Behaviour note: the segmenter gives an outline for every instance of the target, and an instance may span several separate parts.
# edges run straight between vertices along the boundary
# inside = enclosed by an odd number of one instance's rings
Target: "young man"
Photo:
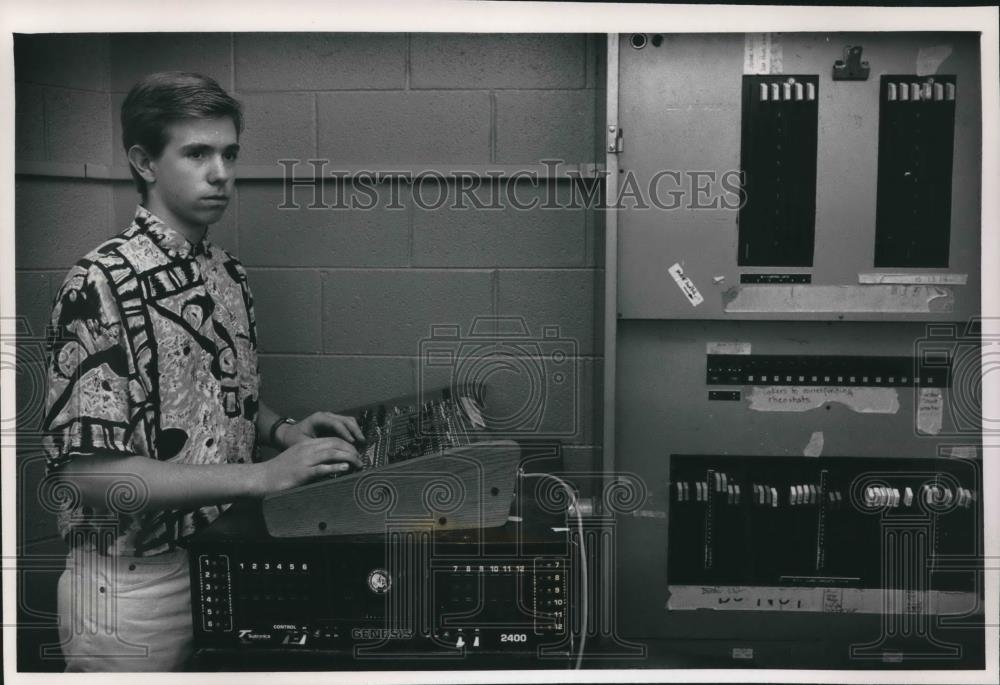
[[[185,538],[211,523],[233,499],[264,496],[360,464],[355,445],[364,439],[354,419],[320,411],[298,422],[278,416],[260,400],[253,300],[242,264],[207,239],[208,226],[220,220],[232,195],[242,121],[240,106],[212,79],[186,72],[152,74],[134,86],[121,107],[123,142],[142,201],[129,228],[90,252],[70,270],[57,297],[52,316],[46,423],[48,467],[64,500],[58,525],[71,550],[58,589],[61,638],[68,670],[178,670],[191,654],[192,625]],[[272,461],[255,462],[256,446],[264,441],[282,451]]]

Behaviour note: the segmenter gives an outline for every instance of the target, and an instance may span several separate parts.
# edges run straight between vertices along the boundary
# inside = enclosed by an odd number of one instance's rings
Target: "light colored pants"
[[[188,553],[180,549],[173,552],[146,558],[104,556],[94,552],[71,551],[67,559],[67,566],[58,583],[58,605],[60,641],[68,672],[89,671],[182,671],[193,653],[193,640]]]

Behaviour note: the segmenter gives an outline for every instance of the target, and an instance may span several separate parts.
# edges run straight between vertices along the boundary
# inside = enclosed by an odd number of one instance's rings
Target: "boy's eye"
[[[238,153],[234,152],[227,152],[224,156],[226,160],[230,161],[234,161],[238,158]]]
[[[204,154],[200,151],[193,151],[189,153],[189,157],[193,158],[194,159],[201,159],[203,155]]]

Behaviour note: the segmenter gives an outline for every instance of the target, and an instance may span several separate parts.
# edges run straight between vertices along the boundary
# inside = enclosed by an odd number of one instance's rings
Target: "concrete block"
[[[51,656],[42,656],[43,647],[59,644],[60,639],[56,617],[57,605],[56,591],[58,580],[65,567],[64,559],[68,550],[64,542],[57,536],[18,546],[17,566],[20,572],[17,590],[17,620],[18,628],[17,655],[17,670],[22,671],[49,672],[53,673],[62,672],[65,668],[65,662],[58,654]]]
[[[112,130],[110,100],[108,94],[48,88],[45,95],[45,118],[48,160],[64,162],[85,162],[108,164],[112,158]]]
[[[532,334],[541,338],[544,327],[558,327],[557,339],[571,341],[578,350],[578,354],[589,355],[598,353],[600,339],[599,332],[603,302],[600,287],[603,272],[592,270],[502,270],[498,272],[498,311],[501,316],[522,317]]]
[[[585,39],[584,35],[536,34],[475,35],[418,33],[411,36],[411,75],[410,84],[412,88],[581,88],[585,81]]]
[[[500,163],[535,163],[543,159],[556,159],[571,163],[595,161],[595,120],[596,96],[593,90],[573,91],[508,91],[496,93],[496,161]]]
[[[40,340],[44,338],[46,328],[48,324],[52,303],[52,295],[50,283],[50,275],[46,273],[19,271],[15,275],[15,293],[17,317],[26,319],[28,327],[27,337]]]
[[[18,561],[20,568],[27,568],[34,562],[43,562],[48,561],[50,566],[53,558],[64,557],[69,551],[65,542],[60,537],[49,537],[18,545]],[[55,584],[53,581],[52,592],[53,603],[55,596]],[[56,573],[56,579],[63,569],[61,566]],[[54,603],[50,610],[55,611]],[[28,576],[35,574],[29,572]],[[35,593],[26,593],[30,595]]]
[[[127,168],[129,166],[123,145],[121,121],[121,107],[125,98],[125,94],[117,93],[111,93],[111,112],[112,134],[111,146],[112,150],[112,162],[114,166]]]
[[[30,84],[20,82],[15,84],[15,160],[41,161],[46,159],[45,142],[44,89]]]
[[[15,78],[18,81],[96,91],[107,91],[109,82],[109,53],[108,36],[104,34],[20,34],[15,36],[14,46]]]
[[[77,180],[37,178],[22,178],[15,181],[15,262],[18,269],[67,269],[77,260],[104,240],[118,233],[113,224],[111,189],[107,185]],[[62,280],[60,276],[54,284],[57,288]]]
[[[318,205],[349,207],[353,197],[357,204],[370,202],[370,198],[349,185],[345,195],[341,185],[331,182],[318,186],[292,188],[276,181],[247,181],[239,184],[239,229],[241,257],[248,264],[258,266],[405,266],[409,260],[409,222],[407,209],[388,209],[393,204],[392,191],[387,183],[376,187],[378,205],[371,209],[323,208]],[[299,209],[279,209],[283,205],[295,205]],[[397,198],[404,195],[397,186]]]
[[[58,535],[55,515],[51,510],[52,505],[44,506],[40,500],[40,486],[45,475],[45,455],[39,448],[21,449],[19,445],[17,457],[17,515],[19,543],[23,545]]]
[[[607,95],[607,91],[603,86],[594,90],[595,110],[595,114],[594,129],[595,133],[594,140],[594,159],[602,163],[606,158],[605,146],[607,138],[607,113],[606,109]]]
[[[588,55],[586,88],[596,88],[600,90],[606,88],[607,72],[607,34],[592,34],[587,36],[588,48]]]
[[[315,411],[326,410],[337,412],[399,396],[415,394],[413,359],[397,357],[348,357],[264,355],[260,359],[262,378],[262,399],[278,413],[301,418]]]
[[[322,351],[322,338],[321,278],[318,270],[271,270],[251,269],[248,275],[254,299],[259,339],[259,349],[261,353],[317,353]]]
[[[319,127],[318,157],[332,160],[333,164],[428,163],[484,163],[490,160],[490,102],[488,93],[459,91],[342,93],[318,95]]]
[[[240,91],[336,90],[341,89],[383,89],[402,88],[405,84],[405,36],[400,34],[271,33],[237,33],[235,37],[235,60],[236,88]]]
[[[581,498],[599,496],[602,490],[602,451],[601,447],[566,445],[562,449],[564,475],[562,477],[577,489]]]
[[[127,93],[133,85],[148,74],[164,71],[183,71],[199,73],[214,79],[228,91],[232,91],[231,34],[225,33],[123,33],[110,35],[110,87],[113,92]]]
[[[542,182],[490,183],[488,179],[475,179],[481,183],[472,194],[459,191],[457,183],[449,183],[447,202],[438,209],[414,207],[414,265],[466,267],[486,266],[507,267],[550,266],[584,266],[586,210],[578,208],[558,209],[558,205],[571,206],[569,182],[550,183]],[[439,190],[428,182],[424,197],[433,202]],[[520,205],[534,205],[532,210],[520,210],[511,204],[511,198]],[[477,209],[474,200],[478,202],[489,209]]]
[[[558,476],[574,489],[580,499],[591,498],[600,494],[602,481],[599,469],[599,449],[587,446],[560,445],[558,457],[545,460],[533,460],[524,465],[527,473],[548,473]],[[544,479],[531,479],[528,487],[533,489],[527,491],[544,497],[544,493],[553,493],[555,484]],[[571,525],[575,526],[575,518],[570,518]]]
[[[240,248],[237,230],[237,222],[241,197],[238,186],[225,214],[219,222],[209,227],[207,236],[210,242],[224,249],[239,260],[240,257]]]
[[[485,271],[372,270],[338,270],[325,273],[323,282],[324,324],[324,350],[329,353],[352,354],[394,354],[416,356],[420,355],[421,341],[428,339],[433,325],[457,325],[468,328],[476,317],[492,315],[492,293],[491,274]]]
[[[40,445],[44,429],[44,408],[47,389],[46,370],[47,353],[44,343],[36,339],[18,338],[16,350],[16,420],[4,421],[2,425],[4,430],[13,432],[16,428],[19,449]],[[4,345],[4,363],[14,363],[14,350]]]
[[[535,411],[538,419],[536,431],[539,436],[558,436],[566,444],[590,444],[594,430],[594,407],[591,389],[596,366],[600,367],[600,362],[592,359],[569,359],[557,364],[550,358],[544,358],[542,368],[546,376],[534,379],[542,382],[542,392],[532,391],[530,384],[518,373],[494,374],[494,387],[489,396],[490,406],[488,412],[501,417],[512,417],[523,413],[528,416]],[[564,381],[556,382],[556,371],[564,372]]]
[[[112,186],[114,209],[114,232],[118,233],[124,230],[132,223],[137,205],[140,201],[140,197],[132,181],[115,181]],[[236,224],[240,192],[238,188],[226,212],[218,223],[209,227],[208,238],[210,242],[226,250],[234,256],[239,257],[239,248],[237,239]]]
[[[602,469],[601,455],[602,451],[600,447],[588,446],[566,446],[563,451],[563,460],[565,471],[572,473],[587,474],[593,476],[601,473]],[[584,480],[582,474],[577,480]]]
[[[244,164],[264,164],[273,162],[272,154],[280,156],[301,154],[306,140],[311,155],[315,137],[312,131],[312,104],[310,95],[285,95],[274,98],[262,98],[232,93],[244,106],[245,131],[241,137],[240,162]],[[111,104],[113,165],[127,168],[128,163],[122,139],[121,116],[121,107],[126,95],[122,93],[111,93]],[[272,124],[268,117],[271,111],[296,130],[284,130]],[[289,152],[283,151],[287,144]]]
[[[559,343],[536,338],[532,340],[499,336],[475,339],[467,335],[463,326],[463,337],[454,344],[455,354],[453,364],[442,363],[443,355],[427,355],[417,361],[418,384],[432,388],[447,386],[455,387],[471,384],[478,387],[485,385],[484,421],[502,436],[516,439],[539,440],[557,439],[567,444],[592,445],[599,428],[595,419],[594,386],[595,378],[600,378],[602,361],[594,358],[562,357],[549,353],[563,347]],[[433,346],[439,351],[448,347],[439,340]]]
[[[277,159],[310,159],[315,156],[316,138],[316,127],[314,113],[314,95],[284,93],[280,94],[240,94],[239,98],[244,106],[245,130],[240,138],[240,164],[267,165],[274,164],[278,170]]]
[[[113,181],[112,189],[114,206],[113,211],[113,223],[115,230],[122,231],[132,223],[137,205],[141,202],[141,198],[132,181]]]
[[[586,265],[599,268],[603,268],[605,263],[606,247],[606,221],[605,212],[601,210],[594,210],[589,212],[588,217],[588,255]]]

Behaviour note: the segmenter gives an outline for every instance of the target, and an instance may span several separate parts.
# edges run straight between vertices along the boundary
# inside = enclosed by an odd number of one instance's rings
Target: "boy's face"
[[[176,229],[198,231],[221,219],[232,195],[235,177],[235,167],[239,145],[234,123],[229,117],[207,119],[185,119],[167,126],[168,141],[161,155],[150,162],[150,169],[155,173],[155,181],[147,184],[147,208]]]

